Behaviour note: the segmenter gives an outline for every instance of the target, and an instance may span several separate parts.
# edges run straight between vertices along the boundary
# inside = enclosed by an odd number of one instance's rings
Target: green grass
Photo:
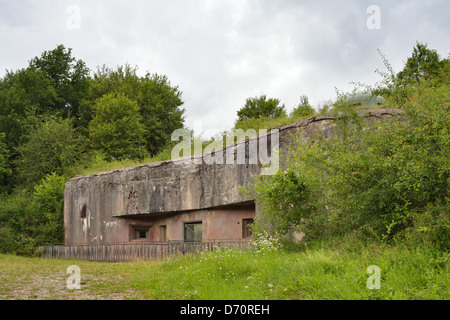
[[[221,252],[190,255],[148,266],[146,271],[138,276],[131,282],[132,286],[140,291],[149,299],[321,299],[448,299],[450,286],[449,265],[435,262],[426,254],[420,251],[394,248],[379,248],[376,254],[372,251],[349,254],[341,251],[328,249],[318,249],[301,252],[272,252],[260,253],[231,250]],[[381,267],[381,288],[369,290],[367,286],[367,280],[371,274],[367,273],[367,268],[372,265]]]
[[[351,252],[340,249],[317,248],[296,252],[271,251],[267,252],[252,252],[236,250],[226,250],[191,254],[162,261],[144,261],[129,263],[108,263],[67,260],[49,260],[37,258],[26,258],[0,254],[0,299],[160,299],[169,300],[193,299],[206,300],[215,299],[252,300],[277,299],[299,300],[392,299],[400,300],[423,299],[450,299],[449,259],[435,258],[424,250],[371,245],[368,249]],[[68,276],[65,271],[69,265],[78,265],[81,271],[81,290],[70,290],[65,287]],[[367,279],[372,275],[366,271],[371,264],[381,268],[381,289],[367,289]]]
[[[99,154],[95,155],[89,162],[86,167],[80,167],[76,169],[76,175],[86,175],[100,173],[119,169],[136,166],[143,164],[151,163],[168,160],[171,158],[171,148],[167,148],[157,155],[152,157],[148,157],[141,160],[137,159],[130,159],[111,161],[107,161]]]

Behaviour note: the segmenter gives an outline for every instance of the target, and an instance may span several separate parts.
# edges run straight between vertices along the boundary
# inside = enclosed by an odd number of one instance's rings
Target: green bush
[[[19,236],[16,242],[16,247],[14,253],[18,255],[25,256],[34,257],[38,256],[40,251],[38,246],[34,238],[28,235],[19,235]]]
[[[11,229],[13,233],[17,235],[21,234],[25,234],[29,232],[29,228],[33,224],[30,218],[33,214],[35,207],[31,196],[28,190],[23,189],[21,190],[17,190],[12,194],[8,196],[5,196],[0,199],[1,203],[0,208],[0,223],[2,226],[6,226]]]
[[[293,110],[291,114],[291,117],[298,117],[302,119],[314,116],[315,112],[314,108],[310,105],[308,98],[306,95],[304,95],[300,97],[300,102]]]
[[[0,253],[10,253],[14,252],[16,240],[16,236],[13,230],[8,226],[0,226]]]
[[[36,210],[33,219],[33,234],[37,244],[60,244],[64,242],[63,214],[64,204],[64,191],[66,180],[64,177],[57,175],[53,173],[45,177],[40,184],[36,186],[32,196],[34,202],[36,206]]]
[[[2,199],[0,210],[0,253],[12,252],[22,255],[34,255],[39,245],[52,244],[61,244],[64,240],[63,213],[64,189],[66,180],[67,179],[54,173],[46,176],[39,184],[35,186],[33,191],[25,190],[18,190],[13,194]]]
[[[24,190],[20,190],[7,197],[1,198],[0,213],[0,253],[12,253],[19,254],[30,251],[28,249],[24,250],[25,246],[21,241],[26,237],[30,237],[31,235],[30,227],[34,225],[31,216],[33,215],[34,205],[30,195]]]
[[[448,202],[445,206],[439,203],[435,204],[429,204],[423,211],[413,216],[412,226],[405,230],[404,234],[402,234],[407,243],[413,247],[421,246],[440,251],[450,252],[450,206]]]
[[[6,135],[5,133],[1,132],[0,133],[0,194],[1,194],[9,189],[7,187],[12,176],[11,164],[9,160],[10,154],[9,150],[8,149],[6,143],[4,143]]]
[[[145,138],[144,140],[145,129],[141,122],[142,118],[139,112],[139,107],[137,103],[131,100],[122,94],[111,94],[104,95],[96,101],[93,118],[89,124],[89,135],[94,149],[102,151],[107,156],[108,160],[115,160],[143,158],[147,155],[145,148]]]
[[[247,97],[245,105],[237,112],[238,119],[236,121],[238,124],[241,120],[245,120],[254,118],[256,119],[260,117],[269,118],[278,118],[287,116],[286,111],[284,105],[280,105],[280,100],[275,98],[267,98],[267,96],[263,94],[258,97],[248,98]]]
[[[37,123],[35,128],[31,129],[26,138],[27,142],[21,145],[17,149],[20,155],[16,161],[18,174],[22,183],[31,186],[38,182],[48,174],[55,172],[61,175],[65,174],[70,171],[72,166],[82,157],[82,150],[79,148],[81,143],[80,136],[74,128],[70,119],[65,119],[55,116],[48,116],[37,119]]]

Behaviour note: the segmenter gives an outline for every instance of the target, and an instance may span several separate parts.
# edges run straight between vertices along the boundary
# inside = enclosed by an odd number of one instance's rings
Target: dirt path
[[[66,283],[67,277],[56,276],[50,277],[43,277],[35,275],[30,277],[20,277],[6,281],[0,278],[1,287],[0,292],[0,299],[5,300],[92,300],[114,300],[135,299],[138,294],[131,292],[110,292],[100,289],[103,283],[102,279],[96,277],[92,275],[84,275],[80,289],[68,289]],[[91,288],[99,285],[99,288]]]

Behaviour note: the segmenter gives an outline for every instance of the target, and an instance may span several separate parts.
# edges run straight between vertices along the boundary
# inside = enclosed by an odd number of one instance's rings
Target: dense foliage
[[[269,98],[268,99],[266,95],[262,95],[258,97],[250,98],[246,99],[245,105],[237,112],[238,120],[237,118],[237,123],[249,119],[262,117],[269,118],[277,118],[281,117],[286,116],[286,111],[284,105],[280,105],[280,100],[275,98]]]
[[[5,76],[0,79],[0,252],[13,252],[21,254],[34,254],[36,246],[49,243],[58,244],[64,241],[63,222],[63,195],[65,182],[76,174],[99,163],[118,161],[134,161],[160,153],[169,144],[172,131],[184,125],[181,93],[176,86],[172,86],[166,76],[148,73],[142,77],[137,75],[137,68],[132,68],[128,65],[120,66],[115,71],[104,66],[92,73],[83,61],[72,56],[72,50],[60,45],[53,50],[44,51],[41,55],[30,60],[27,67],[16,71],[7,71]]]
[[[89,124],[89,135],[94,148],[103,152],[108,159],[137,158],[143,158],[145,153],[144,140],[144,127],[137,103],[131,100],[122,94],[107,94],[98,99],[94,107],[93,118]]]
[[[36,126],[30,129],[24,137],[26,141],[16,148],[19,156],[15,161],[18,182],[22,185],[32,185],[38,182],[48,174],[55,173],[62,175],[71,173],[74,162],[80,160],[82,156],[81,137],[74,128],[70,118],[65,119],[52,115],[36,120]]]
[[[291,114],[291,118],[292,116],[296,117],[305,118],[313,116],[315,113],[314,109],[309,102],[308,96],[304,95],[303,94],[300,98],[300,102],[293,110]]]
[[[406,241],[409,245],[422,245],[446,252],[450,251],[450,108],[449,95],[450,91],[448,61],[444,59],[435,64],[432,72],[422,72],[420,77],[413,76],[413,81],[404,81],[406,72],[410,69],[411,62],[407,64],[401,78],[389,72],[382,82],[372,93],[383,91],[390,102],[396,103],[386,107],[396,108],[402,114],[380,122],[368,122],[357,115],[355,108],[344,105],[345,96],[340,97],[333,107],[337,135],[329,140],[321,136],[316,142],[298,140],[297,145],[285,154],[290,159],[284,170],[280,170],[276,175],[255,177],[256,182],[250,192],[258,201],[263,209],[262,219],[254,227],[254,232],[262,234],[268,231],[275,234],[288,235],[295,231],[305,233],[308,239],[348,239],[353,237],[393,243]]]

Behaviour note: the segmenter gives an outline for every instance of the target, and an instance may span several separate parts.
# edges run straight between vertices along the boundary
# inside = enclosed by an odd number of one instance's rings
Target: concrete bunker
[[[240,188],[246,188],[252,181],[252,175],[261,174],[262,166],[260,162],[256,163],[252,162],[225,164],[198,162],[198,157],[204,157],[205,153],[185,159],[182,163],[170,160],[83,176],[76,176],[67,182],[64,197],[65,245],[109,244],[126,243],[141,241],[161,242],[176,241],[187,241],[245,240],[251,238],[250,224],[259,213],[259,208],[253,199],[247,198],[240,193]],[[279,149],[283,152],[298,135],[313,139],[319,135],[330,137],[335,133],[334,118],[330,115],[305,119],[279,128]],[[400,114],[397,110],[383,109],[369,109],[358,111],[368,121],[379,120]],[[223,148],[232,148],[235,153],[238,145],[243,144],[247,152],[252,140],[261,138],[256,136]],[[283,167],[282,158],[279,167]],[[270,141],[268,148],[272,145]]]

